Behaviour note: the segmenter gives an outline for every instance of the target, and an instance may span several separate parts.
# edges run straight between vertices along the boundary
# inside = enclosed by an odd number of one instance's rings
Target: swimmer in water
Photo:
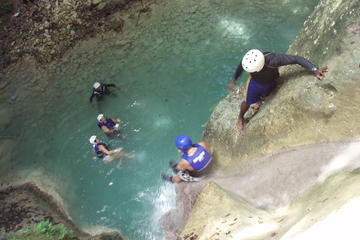
[[[197,181],[198,177],[200,177],[208,173],[211,167],[212,157],[208,150],[208,145],[204,142],[200,142],[197,144],[193,144],[191,138],[185,135],[181,135],[176,138],[175,143],[178,149],[179,153],[182,153],[182,156],[178,164],[170,161],[170,166],[176,174],[175,176],[171,176],[163,173],[162,176],[163,180],[179,183],[183,181],[186,182],[190,182]]]
[[[98,123],[98,127],[111,139],[117,138],[121,138],[122,136],[122,135],[119,130],[120,128],[120,119],[118,118],[108,118],[103,115],[104,114],[99,114],[97,117]]]
[[[127,158],[133,158],[135,155],[131,153],[124,152],[122,147],[117,148],[113,150],[109,150],[109,147],[98,138],[98,137],[94,135],[90,137],[89,141],[93,146],[93,150],[97,157],[103,160],[104,163],[108,163],[114,161],[112,160],[122,161],[122,159]]]
[[[108,89],[111,87],[117,88],[119,90],[121,89],[114,84],[109,84],[97,82],[95,82],[93,86],[91,98],[90,96],[90,102],[92,102],[94,96],[95,98],[96,96],[97,101],[99,101],[103,99],[103,96],[108,95],[114,94]]]

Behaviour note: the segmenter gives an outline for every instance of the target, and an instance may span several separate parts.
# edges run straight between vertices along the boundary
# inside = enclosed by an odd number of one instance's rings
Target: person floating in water
[[[97,136],[94,135],[90,137],[89,141],[93,146],[93,150],[99,159],[100,157],[104,163],[108,163],[113,161],[114,160],[120,161],[124,158],[130,158],[134,157],[134,154],[124,152],[122,147],[117,148],[113,150],[110,150],[108,146],[100,140]]]
[[[178,173],[174,176],[168,175],[163,173],[161,177],[165,180],[178,183],[183,181],[188,182],[196,181],[197,178],[200,177],[209,172],[211,165],[212,157],[208,150],[208,147],[205,142],[200,142],[197,144],[192,144],[192,141],[190,137],[183,135],[176,137],[175,144],[177,147],[179,152],[183,154],[178,164],[174,162],[169,162],[170,167],[173,169],[174,173]]]
[[[90,96],[90,102],[92,102],[94,95],[99,102],[103,97],[103,96],[113,94],[109,89],[111,87],[112,87],[116,88],[120,90],[115,84],[109,84],[97,82],[95,82],[93,86],[91,98]]]
[[[244,115],[249,108],[251,104],[254,104],[257,109],[261,106],[261,99],[269,95],[275,88],[277,84],[276,80],[279,76],[279,67],[294,64],[298,64],[315,74],[316,78],[321,79],[328,70],[327,66],[319,68],[306,59],[300,56],[289,55],[267,52],[262,52],[256,49],[252,49],[245,54],[235,73],[233,80],[228,85],[228,89],[229,93],[233,91],[237,80],[243,72],[244,70],[250,74],[246,87],[246,93],[244,101],[241,104],[240,111],[237,122],[237,127],[240,132],[244,129]]]
[[[121,134],[119,130],[120,128],[120,119],[118,118],[108,118],[103,115],[104,114],[99,114],[97,117],[98,123],[98,127],[110,138],[117,138],[121,137]]]

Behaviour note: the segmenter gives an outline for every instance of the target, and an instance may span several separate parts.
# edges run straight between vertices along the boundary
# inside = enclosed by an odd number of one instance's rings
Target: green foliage
[[[19,232],[21,233],[17,235],[18,236],[12,238],[11,240],[30,240],[34,239],[59,240],[72,240],[77,239],[73,231],[69,229],[62,224],[54,225],[49,221],[42,221],[38,223],[31,229],[26,228]]]
[[[43,221],[38,223],[34,226],[34,227],[33,231],[50,237],[56,237],[61,240],[66,239],[73,239],[75,236],[73,232],[65,227],[63,224],[55,225],[48,221]]]
[[[31,229],[27,228],[25,228],[21,230],[21,233],[25,233],[24,234],[32,232],[31,231]]]

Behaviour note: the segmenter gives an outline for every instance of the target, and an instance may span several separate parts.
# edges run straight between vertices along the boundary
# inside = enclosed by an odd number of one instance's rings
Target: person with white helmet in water
[[[107,144],[103,143],[99,137],[98,139],[98,137],[94,135],[90,137],[89,141],[93,146],[93,150],[95,154],[96,154],[98,158],[102,159],[103,162],[106,163],[112,162],[115,159],[120,160],[123,158],[129,158],[134,157],[134,155],[129,153],[124,152],[122,147],[117,148],[113,150],[110,150]]]
[[[118,118],[108,118],[103,115],[105,114],[99,114],[97,117],[98,123],[98,127],[110,138],[122,137],[121,136],[121,134],[119,130],[120,128],[120,119]]]
[[[101,100],[104,95],[110,95],[111,93],[109,89],[109,87],[114,87],[120,90],[115,84],[109,84],[97,82],[95,82],[93,86],[92,93],[92,94],[90,98],[90,102],[92,102],[94,95],[98,101]]]
[[[233,92],[237,79],[240,77],[244,70],[250,74],[246,86],[246,92],[244,101],[241,104],[240,111],[237,122],[237,127],[240,132],[244,129],[244,115],[249,108],[251,104],[255,104],[258,109],[260,107],[262,98],[267,96],[274,90],[277,85],[276,80],[279,76],[279,67],[288,65],[297,64],[315,74],[316,78],[321,79],[328,70],[327,66],[319,68],[308,60],[300,56],[282,54],[267,52],[263,52],[257,49],[252,49],[245,54],[235,73],[233,80],[228,85],[228,89],[229,93]]]
[[[175,143],[177,147],[179,152],[183,154],[178,164],[170,161],[169,164],[170,166],[176,174],[175,176],[168,175],[163,173],[161,177],[165,180],[178,183],[183,181],[188,182],[197,181],[199,177],[203,176],[204,174],[208,173],[211,167],[212,160],[212,156],[209,152],[207,144],[204,142],[200,142],[197,144],[193,144],[191,138],[185,135],[181,135],[176,138]]]

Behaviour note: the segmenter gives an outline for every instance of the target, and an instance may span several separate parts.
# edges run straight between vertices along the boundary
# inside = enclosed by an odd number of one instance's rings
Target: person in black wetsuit
[[[244,101],[241,104],[240,111],[237,122],[237,127],[240,132],[244,129],[244,115],[249,108],[251,104],[255,104],[258,109],[261,104],[261,98],[268,96],[276,87],[276,80],[279,76],[279,67],[294,64],[298,64],[315,74],[316,78],[321,79],[328,70],[327,66],[319,68],[306,59],[300,56],[297,56],[282,54],[267,52],[262,52],[256,49],[252,49],[245,54],[235,73],[233,80],[228,85],[228,90],[230,94],[233,90],[237,80],[244,71],[249,72],[250,74],[246,87],[246,92]]]
[[[110,84],[95,82],[93,86],[92,93],[92,94],[90,98],[90,102],[92,102],[94,95],[99,102],[103,97],[104,95],[108,95],[112,94],[109,89],[109,87],[114,87],[118,89],[120,89],[114,84]]]

